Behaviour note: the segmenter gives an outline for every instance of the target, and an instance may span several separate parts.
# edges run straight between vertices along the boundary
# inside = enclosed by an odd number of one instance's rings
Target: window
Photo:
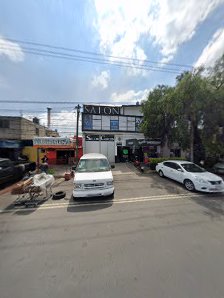
[[[173,163],[173,168],[176,170],[180,169],[181,170],[182,170],[180,166],[176,163]]]
[[[187,163],[185,164],[181,164],[181,165],[187,172],[198,173],[206,172],[206,170],[200,167],[195,164],[191,163]]]
[[[39,135],[39,128],[36,128],[36,135],[40,136]]]
[[[174,168],[173,163],[171,162],[164,162],[163,164],[168,167],[170,168]]]
[[[81,159],[76,170],[76,172],[97,172],[110,171],[110,166],[107,159]]]
[[[110,120],[110,130],[114,131],[118,131],[119,129],[119,121],[117,120]]]
[[[92,130],[93,128],[93,124],[92,115],[84,114],[83,115],[83,122],[82,120],[83,126],[83,130]]]
[[[0,127],[3,128],[9,128],[10,127],[9,123],[10,124],[9,120],[5,119],[1,119],[0,122]]]

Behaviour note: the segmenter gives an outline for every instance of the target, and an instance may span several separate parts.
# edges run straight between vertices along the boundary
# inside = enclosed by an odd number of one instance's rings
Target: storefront
[[[126,145],[129,151],[130,160],[131,159],[136,158],[140,161],[143,162],[143,161],[147,162],[150,157],[160,157],[161,155],[161,140],[159,139],[131,139],[126,141]]]
[[[69,164],[69,165],[73,164],[75,160],[76,142],[75,138],[53,137],[39,137],[33,139],[33,147],[37,148],[38,149],[38,153],[37,162],[40,163],[43,156],[46,155],[48,159],[48,163],[51,164]],[[78,139],[78,158],[80,158],[83,154],[82,139],[80,136]]]
[[[122,105],[118,106],[92,105],[84,105],[83,108],[82,119],[83,145],[84,153],[101,153],[107,156],[108,159],[111,163],[116,162],[125,162],[129,157],[121,158],[120,152],[126,149],[126,139],[143,139],[144,135],[140,131],[140,127],[143,117],[139,105]]]

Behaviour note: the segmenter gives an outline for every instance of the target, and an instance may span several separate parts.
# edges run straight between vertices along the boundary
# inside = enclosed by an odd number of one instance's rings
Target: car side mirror
[[[183,170],[179,168],[178,167],[177,171],[182,172],[183,172]]]
[[[115,167],[115,165],[111,165],[111,169],[114,169]]]

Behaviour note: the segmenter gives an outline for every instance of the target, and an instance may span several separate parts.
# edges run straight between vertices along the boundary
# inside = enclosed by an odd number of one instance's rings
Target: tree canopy
[[[205,68],[196,69],[191,72],[186,72],[177,77],[176,81],[176,85],[172,87],[160,85],[150,91],[147,100],[143,103],[142,108],[144,119],[142,126],[142,130],[146,136],[154,138],[161,138],[162,143],[165,143],[167,139],[169,143],[178,142],[181,148],[185,150],[189,149],[191,153],[191,160],[201,158],[205,151],[207,155],[212,154],[224,154],[224,60],[224,54],[208,72]]]

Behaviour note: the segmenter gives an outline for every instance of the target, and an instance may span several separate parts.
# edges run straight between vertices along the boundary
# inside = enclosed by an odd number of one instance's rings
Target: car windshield
[[[82,161],[81,159],[77,167],[76,172],[99,172],[108,171],[110,170],[110,166],[107,160],[108,159],[83,159]]]
[[[206,170],[192,163],[188,163],[184,164],[181,164],[182,167],[188,172],[197,173],[206,172]]]

